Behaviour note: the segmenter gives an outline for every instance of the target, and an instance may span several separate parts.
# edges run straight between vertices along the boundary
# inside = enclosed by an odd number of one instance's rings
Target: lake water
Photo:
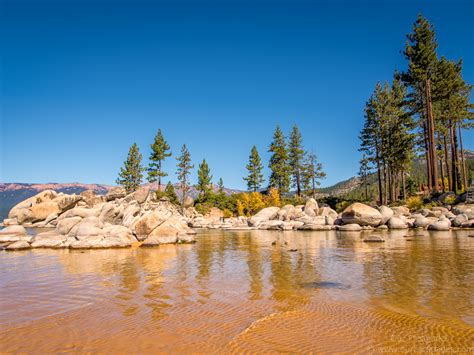
[[[78,251],[44,249],[14,252],[0,251],[0,352],[65,352],[72,351],[95,352],[295,352],[377,351],[382,352],[472,352],[474,341],[474,238],[468,236],[474,231],[439,232],[415,231],[380,232],[386,243],[363,243],[362,236],[376,233],[227,231],[200,231],[195,245],[162,246],[154,249],[125,249]]]

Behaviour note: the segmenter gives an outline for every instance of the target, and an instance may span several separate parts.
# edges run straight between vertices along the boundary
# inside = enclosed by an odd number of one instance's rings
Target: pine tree
[[[209,195],[209,194],[212,190],[212,185],[211,183],[212,179],[212,175],[210,175],[210,170],[208,165],[205,159],[204,158],[201,164],[199,164],[198,171],[198,182],[196,186],[196,187],[199,192],[201,197],[205,197]]]
[[[142,181],[144,168],[141,166],[142,156],[136,143],[134,143],[129,150],[127,159],[124,163],[124,166],[120,170],[119,176],[116,181],[117,184],[123,186],[128,194],[129,193],[135,191],[140,185]]]
[[[420,118],[424,118],[422,125],[426,143],[426,152],[427,164],[429,168],[428,181],[428,185],[434,192],[438,192],[438,171],[436,147],[435,136],[435,121],[433,111],[432,90],[431,88],[432,80],[435,74],[437,65],[437,44],[434,30],[431,24],[420,13],[413,27],[413,32],[407,35],[407,41],[404,54],[409,61],[409,65],[408,72],[404,75],[404,79],[412,88],[413,96],[418,97],[415,101],[421,104],[423,110],[420,114]]]
[[[149,163],[148,174],[147,180],[151,183],[158,181],[158,190],[161,190],[161,178],[167,176],[168,174],[162,170],[162,163],[166,158],[171,156],[170,146],[167,143],[162,134],[161,129],[159,129],[157,133],[151,146],[150,165]]]
[[[169,198],[170,202],[176,205],[180,204],[179,203],[179,200],[174,188],[174,186],[170,183],[172,182],[168,182],[165,188],[165,192],[164,190],[165,195]]]
[[[222,178],[219,178],[218,183],[218,193],[220,194],[224,193],[224,183]]]
[[[302,176],[302,180],[303,186],[306,191],[311,191],[310,196],[314,198],[316,193],[316,186],[320,186],[320,180],[325,178],[326,175],[322,169],[322,164],[318,163],[316,155],[312,151],[306,154],[304,162],[304,168]]]
[[[191,163],[191,157],[188,149],[184,143],[181,149],[181,155],[177,158],[178,162],[177,167],[177,172],[178,180],[180,184],[182,196],[181,203],[182,208],[184,209],[184,201],[187,193],[189,189],[189,177],[191,170],[195,167]]]
[[[288,151],[286,145],[285,137],[279,126],[277,126],[273,136],[273,140],[269,148],[269,152],[272,154],[270,158],[269,167],[271,171],[269,182],[269,187],[277,188],[280,194],[283,195],[289,191],[291,169],[288,162]]]
[[[304,155],[304,150],[302,144],[302,137],[298,127],[294,125],[290,135],[288,151],[289,155],[289,165],[291,169],[292,179],[293,186],[296,187],[297,196],[300,197],[301,195],[301,177],[304,167],[303,163]]]
[[[264,180],[262,172],[263,168],[259,154],[256,146],[253,146],[249,157],[249,162],[246,166],[248,172],[248,176],[243,179],[247,181],[247,185],[248,191],[256,192],[259,188],[260,189]]]

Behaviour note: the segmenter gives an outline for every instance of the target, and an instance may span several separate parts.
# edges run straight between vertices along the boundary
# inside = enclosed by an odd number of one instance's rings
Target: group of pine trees
[[[382,205],[406,198],[407,191],[406,180],[409,177],[413,159],[421,153],[426,162],[426,180],[419,188],[436,194],[441,191],[449,191],[460,192],[468,186],[468,179],[462,143],[462,129],[472,128],[473,113],[470,98],[471,86],[462,79],[462,61],[455,62],[442,57],[438,58],[435,34],[433,27],[423,16],[419,15],[407,40],[404,54],[408,62],[408,70],[401,73],[395,72],[392,83],[377,83],[374,91],[365,106],[365,124],[360,134],[362,157],[360,164],[360,176],[367,189],[367,177],[375,170],[378,183],[378,200]]]
[[[296,191],[296,196],[301,197],[304,192],[314,197],[316,191],[316,187],[320,184],[320,180],[324,178],[325,174],[322,169],[322,164],[317,162],[316,155],[312,152],[308,152],[304,149],[302,136],[298,127],[294,125],[287,141],[279,125],[276,128],[268,151],[271,155],[269,161],[270,174],[268,188],[277,190],[281,196],[287,194],[292,186]],[[265,180],[263,174],[263,166],[257,148],[253,146],[250,153],[249,162],[246,167],[248,171],[248,175],[244,179],[247,183],[248,191],[255,192],[261,189]]]

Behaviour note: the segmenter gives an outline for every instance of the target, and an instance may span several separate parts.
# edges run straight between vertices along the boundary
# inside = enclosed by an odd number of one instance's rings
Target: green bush
[[[418,196],[411,196],[413,197],[409,197],[406,201],[407,207],[412,211],[414,211],[422,208],[424,204],[422,199]]]

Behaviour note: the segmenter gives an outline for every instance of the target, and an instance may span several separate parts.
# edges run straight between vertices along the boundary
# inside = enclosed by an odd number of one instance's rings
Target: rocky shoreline
[[[319,206],[316,200],[310,199],[303,205],[264,208],[252,217],[237,217],[223,218],[223,212],[213,207],[206,215],[199,214],[192,206],[192,200],[187,204],[184,212],[167,200],[156,200],[156,194],[146,188],[141,188],[127,196],[122,188],[114,188],[105,195],[97,195],[92,191],[85,191],[79,195],[69,195],[51,190],[47,190],[25,200],[13,207],[8,216],[3,222],[5,228],[0,231],[0,247],[9,250],[20,250],[34,248],[59,248],[82,249],[117,248],[131,247],[133,244],[141,247],[152,247],[164,244],[194,243],[194,228],[233,230],[249,230],[253,229],[287,231],[291,230],[322,231],[332,230],[354,232],[374,230],[420,228],[438,231],[447,231],[454,228],[474,228],[474,205],[460,204],[453,206],[438,206],[411,212],[406,206],[392,207],[383,206],[375,208],[361,203],[355,203],[347,207],[342,213],[338,213],[328,206]],[[45,231],[31,236],[25,228],[48,228]]]

